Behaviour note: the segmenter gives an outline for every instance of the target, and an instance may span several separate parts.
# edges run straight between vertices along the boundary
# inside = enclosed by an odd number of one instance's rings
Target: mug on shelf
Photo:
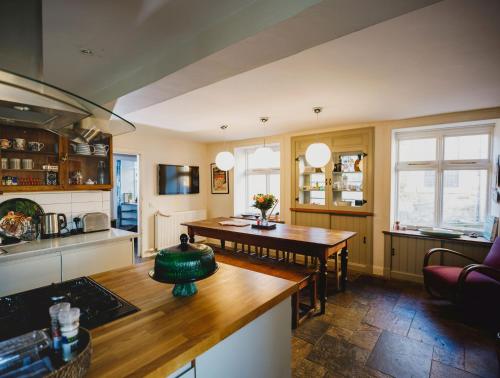
[[[12,169],[16,169],[16,170],[21,168],[21,159],[17,158],[11,158],[9,162],[9,168]]]
[[[0,139],[0,148],[3,149],[8,149],[12,147],[12,141],[11,141],[8,139]]]
[[[31,151],[37,152],[41,151],[44,147],[45,146],[44,143],[36,141],[32,141],[28,142],[28,149]]]
[[[26,140],[22,138],[15,138],[12,140],[13,148],[16,150],[25,150],[26,144]]]
[[[22,169],[26,169],[28,170],[33,169],[33,160],[31,159],[22,159]]]

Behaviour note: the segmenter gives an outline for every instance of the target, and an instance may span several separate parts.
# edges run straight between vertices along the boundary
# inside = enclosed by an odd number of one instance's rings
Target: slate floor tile
[[[364,367],[369,355],[369,351],[365,350],[347,342],[347,341],[328,335],[324,335],[314,346],[311,352],[307,358],[311,361],[319,364],[327,368],[330,372],[334,372],[340,376],[356,376],[355,373]]]
[[[471,373],[487,378],[498,378],[500,375],[499,363],[497,354],[494,347],[488,343],[470,341],[465,347],[465,370]]]
[[[306,358],[306,357],[310,352],[313,346],[313,345],[297,337],[292,337],[292,369],[294,369],[298,363],[302,360]]]
[[[406,336],[410,328],[415,312],[410,310],[402,309],[395,311],[391,311],[381,308],[372,307],[368,312],[362,321],[372,326],[398,334],[402,336]]]
[[[465,371],[442,363],[438,361],[433,361],[432,364],[430,376],[432,378],[478,378],[478,376],[472,374]]]
[[[330,326],[330,324],[324,320],[319,317],[314,317],[305,322],[294,331],[294,336],[302,339],[305,341],[313,344],[319,340],[326,332]]]
[[[298,363],[296,367],[292,368],[292,378],[319,378],[324,377],[327,372],[326,368],[320,365],[310,361],[305,358]]]
[[[432,356],[432,348],[428,345],[390,332],[384,331],[381,335],[367,362],[367,366],[371,368],[392,376],[401,378],[410,377],[416,378],[421,377],[428,377],[430,372]]]

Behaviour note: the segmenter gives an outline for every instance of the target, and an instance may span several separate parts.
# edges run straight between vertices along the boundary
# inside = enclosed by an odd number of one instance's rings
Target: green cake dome
[[[149,272],[150,277],[157,281],[164,283],[175,284],[173,291],[173,296],[190,296],[196,294],[197,290],[196,286],[194,282],[201,280],[210,276],[216,272],[218,268],[212,248],[204,244],[194,243],[188,243],[188,236],[183,233],[180,237],[181,244],[161,250],[157,255],[155,259],[154,270]]]

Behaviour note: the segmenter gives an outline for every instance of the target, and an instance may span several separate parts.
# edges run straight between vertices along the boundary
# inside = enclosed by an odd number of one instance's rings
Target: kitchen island
[[[133,240],[139,234],[118,229],[109,230],[63,237],[30,241],[0,247],[0,296],[4,296],[57,282],[101,272],[133,264]]]
[[[140,308],[138,312],[92,330],[93,353],[89,377],[147,376],[152,377],[182,376],[188,377],[209,377],[290,377],[291,349],[291,315],[290,296],[297,288],[294,282],[220,263],[218,273],[197,283],[199,291],[195,296],[184,298],[172,297],[172,285],[161,284],[149,278],[148,272],[153,266],[153,261],[94,275],[92,278],[105,287]]]

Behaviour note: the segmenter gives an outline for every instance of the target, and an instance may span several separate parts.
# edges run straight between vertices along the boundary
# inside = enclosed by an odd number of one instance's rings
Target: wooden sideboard
[[[384,277],[407,280],[417,282],[423,282],[422,270],[424,257],[428,250],[432,248],[446,248],[458,251],[477,260],[483,261],[493,243],[481,237],[473,238],[467,236],[451,239],[426,236],[417,231],[405,230],[407,231],[384,231]],[[456,256],[448,254],[436,254],[431,257],[430,264],[436,264],[454,266],[464,266],[470,263],[466,260]]]

